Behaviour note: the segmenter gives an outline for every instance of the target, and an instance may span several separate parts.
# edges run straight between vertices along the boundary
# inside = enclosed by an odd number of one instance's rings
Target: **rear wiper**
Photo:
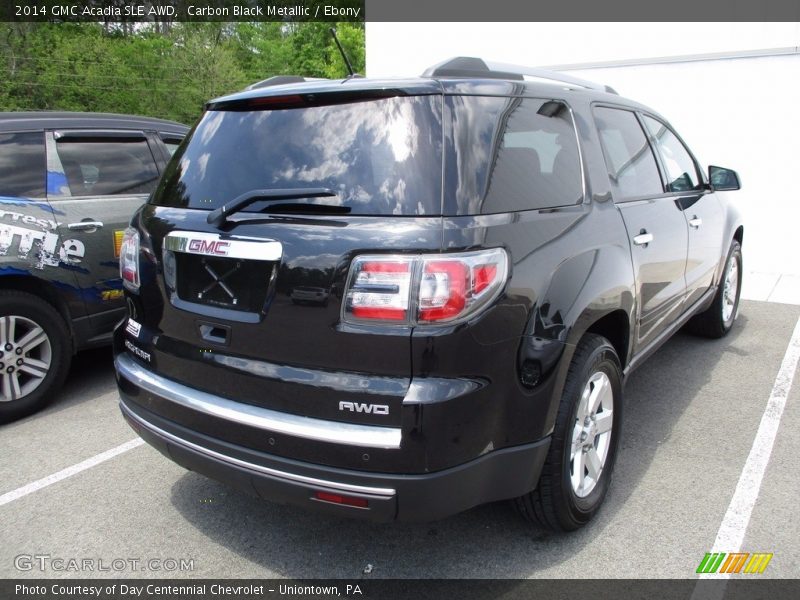
[[[208,223],[215,226],[220,226],[225,223],[227,217],[258,201],[290,200],[307,198],[336,197],[338,193],[328,188],[296,188],[294,189],[257,189],[246,192],[220,207],[210,212],[207,218]]]
[[[348,214],[352,211],[352,207],[346,206],[311,203],[280,203],[278,204],[271,204],[259,212],[273,214],[320,214],[327,215]]]

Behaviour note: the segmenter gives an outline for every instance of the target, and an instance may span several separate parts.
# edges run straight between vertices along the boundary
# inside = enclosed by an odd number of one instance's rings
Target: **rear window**
[[[165,146],[170,156],[174,154],[177,149],[182,141],[183,137],[163,132],[160,135],[161,139]]]
[[[65,173],[71,196],[132,195],[150,193],[155,187],[159,175],[155,161],[145,138],[105,137],[94,138],[90,137],[66,137],[57,141],[57,152]]]
[[[541,99],[468,96],[447,97],[447,107],[452,125],[448,138],[446,166],[447,181],[445,205],[456,215],[486,214],[549,208],[578,204],[583,198],[583,183],[576,135],[569,108],[562,101]]]
[[[46,162],[45,155],[44,136],[42,132],[32,132],[28,133],[20,133],[0,134],[0,196],[15,197],[42,198],[45,194],[45,170]]]
[[[214,209],[253,189],[330,188],[338,197],[291,201],[294,209],[305,203],[342,206],[356,215],[420,215],[441,213],[442,129],[440,96],[405,96],[351,103],[271,110],[208,110],[191,134],[191,139],[175,153],[153,198],[155,204],[174,207]],[[279,203],[257,202],[246,208],[247,213],[262,211]]]
[[[615,201],[624,201],[663,194],[662,184],[655,157],[644,133],[634,113],[628,110],[604,107],[596,107],[594,111],[610,181],[614,190]]]

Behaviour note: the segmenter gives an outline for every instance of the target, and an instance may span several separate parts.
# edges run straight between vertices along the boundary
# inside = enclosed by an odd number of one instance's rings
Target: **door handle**
[[[67,225],[68,229],[74,231],[93,231],[103,227],[103,223],[99,221],[94,221],[90,220],[88,221],[84,221],[73,223]]]
[[[695,229],[699,229],[699,228],[702,224],[702,219],[697,217],[698,216],[694,216],[693,218],[688,221],[689,226]]]
[[[653,241],[654,237],[652,234],[648,233],[643,229],[640,234],[633,237],[633,242],[635,245],[646,246]]]

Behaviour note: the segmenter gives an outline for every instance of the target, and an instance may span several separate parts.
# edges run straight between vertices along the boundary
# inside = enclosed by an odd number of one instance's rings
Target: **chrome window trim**
[[[589,201],[588,192],[588,188],[586,171],[584,163],[584,156],[580,133],[578,129],[578,125],[573,108],[569,103],[564,100],[558,99],[567,109],[569,113],[573,130],[575,135],[581,176],[581,182],[582,196],[581,201],[575,204],[585,204]]]
[[[140,365],[129,356],[120,353],[114,360],[117,373],[148,392],[192,410],[218,418],[267,431],[323,442],[384,449],[400,449],[402,429],[331,421],[285,413],[234,401],[191,388],[158,375]]]
[[[361,494],[382,496],[390,498],[396,495],[396,491],[391,488],[380,488],[329,481],[282,471],[222,454],[184,439],[168,432],[146,421],[131,411],[121,400],[120,408],[125,416],[139,426],[173,443],[207,456],[230,464],[261,473],[277,478],[308,485],[330,488],[340,491]]]

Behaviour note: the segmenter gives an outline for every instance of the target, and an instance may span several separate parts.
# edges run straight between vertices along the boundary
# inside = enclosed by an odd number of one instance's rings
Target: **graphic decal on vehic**
[[[22,260],[30,260],[33,268],[42,269],[46,266],[75,265],[80,263],[85,254],[85,245],[79,240],[69,238],[60,243],[60,237],[57,231],[57,222],[50,220],[36,217],[18,212],[0,210],[0,256],[5,256],[15,251],[11,248],[16,245],[16,255]]]

